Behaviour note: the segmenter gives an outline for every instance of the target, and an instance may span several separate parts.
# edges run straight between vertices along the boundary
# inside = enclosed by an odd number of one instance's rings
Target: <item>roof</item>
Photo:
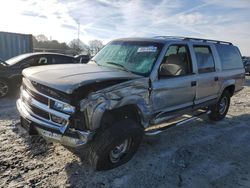
[[[22,55],[27,55],[28,58],[28,56],[39,55],[56,55],[69,57],[74,58],[73,56],[63,54],[50,52],[35,52],[31,53],[26,53]]]
[[[215,40],[211,39],[197,38],[188,37],[176,36],[154,36],[156,37],[144,38],[122,38],[114,40],[115,41],[123,40],[126,41],[143,41],[154,42],[165,43],[171,41],[184,41],[201,42],[205,42],[219,44],[232,45],[232,43],[230,42]]]
[[[145,37],[144,38],[138,37],[135,37],[131,38],[119,38],[112,41],[140,41],[144,42],[142,41],[150,42],[165,43],[166,43],[166,40],[161,38],[157,38],[151,37],[152,38],[147,37],[149,38]]]

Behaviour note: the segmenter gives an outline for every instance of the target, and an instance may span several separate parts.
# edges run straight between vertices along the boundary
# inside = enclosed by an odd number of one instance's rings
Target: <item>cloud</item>
[[[229,8],[233,8],[246,9],[250,8],[250,1],[248,0],[236,0],[238,1],[234,0],[205,0],[208,2],[217,6],[225,7]]]
[[[105,42],[117,38],[134,36],[141,37],[148,37],[156,35],[175,35],[207,38],[230,41],[240,46],[243,54],[250,54],[250,46],[249,48],[250,39],[249,33],[250,0],[185,0],[156,0],[152,1],[136,0],[46,0],[42,1],[30,0],[22,1],[16,0],[1,2],[0,11],[0,16],[7,18],[1,20],[0,30],[29,33],[37,35],[41,33],[58,40],[68,42],[77,36],[78,21],[80,24],[80,37],[86,44],[89,40],[96,39],[100,39]]]
[[[25,11],[21,13],[21,14],[25,16],[37,17],[47,19],[47,16],[43,15],[40,14],[32,11]]]
[[[78,28],[76,26],[65,24],[61,24],[62,27],[69,29],[76,30]]]

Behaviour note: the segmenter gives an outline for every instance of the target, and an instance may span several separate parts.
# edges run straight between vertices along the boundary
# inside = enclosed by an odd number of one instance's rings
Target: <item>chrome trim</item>
[[[70,129],[70,131],[78,133],[79,139],[66,136],[63,135],[66,130],[67,126],[61,127],[56,126],[46,120],[36,116],[35,114],[31,112],[25,104],[25,103],[20,100],[22,99],[18,99],[16,103],[17,104],[17,108],[21,116],[37,124],[41,125],[41,127],[44,127],[49,128],[53,130],[59,130],[60,134],[45,130],[39,127],[35,127],[38,132],[41,136],[47,140],[55,142],[59,142],[64,145],[66,145],[72,147],[79,147],[84,145],[92,138],[93,132],[87,131],[79,131],[74,129]]]
[[[25,103],[20,100],[22,99],[18,99],[16,105],[17,103],[17,108],[22,117],[26,118],[42,126],[44,126],[48,128],[57,130],[61,132],[63,135],[66,130],[68,126],[69,125],[62,126],[64,125],[58,124],[57,124],[49,120],[43,118],[33,113]]]
[[[68,103],[64,102],[49,96],[39,92],[32,84],[33,83],[29,83],[28,85],[32,87],[28,87],[28,89],[29,89],[38,94],[44,97],[46,97],[50,100],[56,101],[64,104],[68,105]],[[27,88],[27,83],[26,85],[27,82],[31,82],[29,80],[25,79],[24,78],[24,83],[26,86]]]
[[[89,135],[86,136],[86,137],[78,139],[77,138],[73,138],[68,136],[65,136],[58,134],[45,130],[41,129],[37,127],[36,128],[36,129],[41,136],[48,141],[57,142],[62,143],[60,144],[76,148],[84,145],[88,142],[89,138]]]
[[[49,113],[50,114],[57,116],[64,119],[68,121],[70,117],[69,115],[59,112],[50,108],[49,107],[49,106],[42,103],[36,100],[30,96],[28,92],[23,89],[21,91],[23,97],[28,101],[29,101],[30,104],[44,111]]]

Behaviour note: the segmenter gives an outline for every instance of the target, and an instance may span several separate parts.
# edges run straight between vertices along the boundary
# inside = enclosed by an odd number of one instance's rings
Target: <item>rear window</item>
[[[219,54],[222,65],[222,69],[226,70],[228,69],[232,69],[243,68],[243,64],[242,60],[241,55],[237,47],[231,45],[227,45],[221,44],[220,45],[216,45],[217,50]]]

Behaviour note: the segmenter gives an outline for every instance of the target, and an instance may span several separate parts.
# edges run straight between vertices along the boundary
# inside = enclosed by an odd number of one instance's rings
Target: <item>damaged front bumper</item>
[[[29,108],[21,99],[17,99],[17,108],[20,114],[22,119],[26,122],[26,126],[28,123],[28,129],[32,129],[36,131],[36,132],[48,141],[57,142],[61,143],[63,145],[76,148],[85,145],[92,137],[93,133],[89,131],[81,131],[65,127],[59,126],[56,125],[39,117],[29,109]],[[62,134],[62,130],[64,130],[63,132]],[[26,128],[27,130],[27,125]]]

